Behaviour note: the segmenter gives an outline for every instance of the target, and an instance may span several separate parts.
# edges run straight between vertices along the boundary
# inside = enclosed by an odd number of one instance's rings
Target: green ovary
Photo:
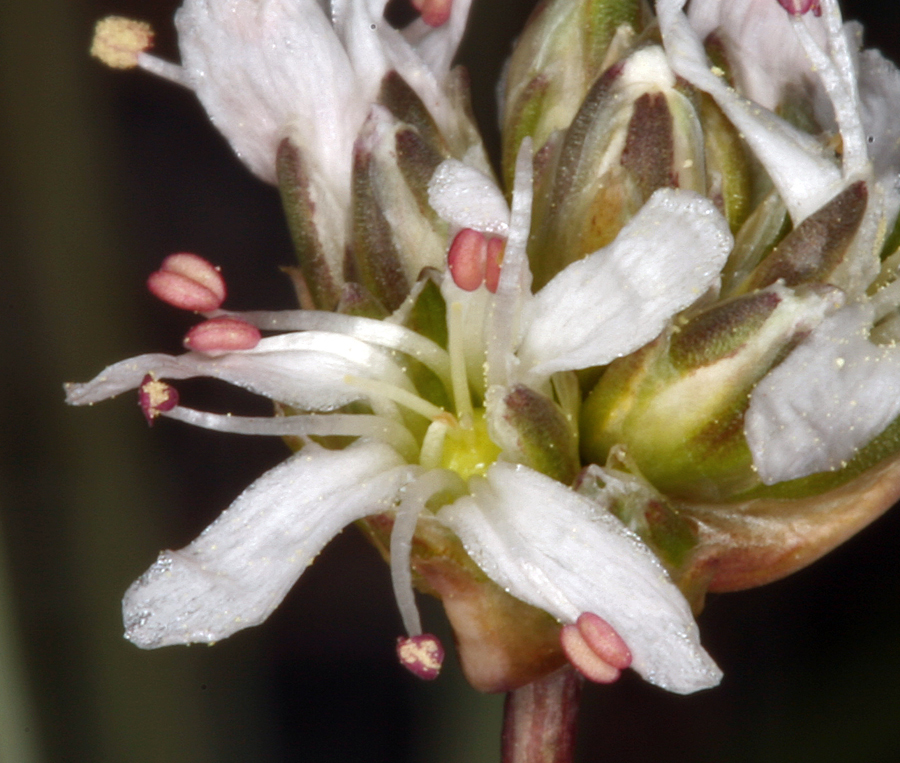
[[[472,475],[484,476],[488,468],[500,455],[501,450],[489,437],[483,409],[475,409],[471,427],[456,426],[449,428],[445,436],[441,460],[441,466],[457,473],[464,480],[468,480]]]

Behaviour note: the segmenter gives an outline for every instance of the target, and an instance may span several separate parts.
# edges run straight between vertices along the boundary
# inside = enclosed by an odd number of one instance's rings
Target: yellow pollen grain
[[[111,15],[99,21],[96,26],[90,54],[111,68],[126,69],[138,66],[138,55],[152,46],[153,38],[153,30],[148,23]]]
[[[164,382],[155,379],[142,385],[142,391],[148,395],[150,409],[156,413],[153,415],[158,415],[158,407],[169,399],[169,385]]]
[[[435,650],[430,645],[426,645],[413,642],[409,642],[399,647],[399,656],[402,662],[409,664],[421,665],[429,670],[440,670],[441,664],[436,658]]]

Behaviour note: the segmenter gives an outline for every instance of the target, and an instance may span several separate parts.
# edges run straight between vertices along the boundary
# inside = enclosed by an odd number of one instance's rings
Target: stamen
[[[307,414],[291,416],[261,417],[249,417],[215,414],[180,406],[165,410],[166,417],[203,428],[223,432],[251,435],[274,436],[342,436],[365,437],[381,441],[391,446],[408,461],[414,461],[417,454],[417,444],[411,433],[399,423],[387,418],[366,414]]]
[[[151,274],[147,281],[148,290],[161,300],[180,309],[206,313],[216,310],[222,305],[226,296],[226,285],[219,269],[200,256],[190,253],[179,253],[168,256],[163,262],[159,270]]]
[[[194,326],[188,333],[184,340],[184,345],[187,349],[209,355],[225,354],[229,352],[253,349],[259,342],[262,336],[256,327],[244,321],[231,317],[224,316],[208,320]]]
[[[469,228],[461,230],[455,237],[447,254],[448,268],[455,284],[465,291],[474,291],[484,282],[488,247],[487,239],[483,233]]]
[[[186,77],[182,67],[149,54],[143,52],[138,54],[138,66],[145,71],[192,90],[191,85]]]
[[[490,293],[495,294],[498,287],[506,243],[505,239],[497,237],[493,237],[488,240],[485,270],[485,285]]]
[[[431,634],[423,634],[412,637],[399,637],[397,641],[397,654],[401,664],[422,680],[434,680],[439,674],[445,655],[444,649],[437,637]]]
[[[825,20],[826,24],[829,52],[824,51],[813,38],[803,21],[795,14],[792,19],[792,26],[814,70],[818,75],[833,107],[841,137],[843,157],[842,166],[844,179],[850,179],[864,175],[868,162],[867,142],[860,115],[860,104],[855,75],[855,66],[843,32],[840,12],[833,0],[824,0],[826,13]]]
[[[448,346],[451,364],[451,382],[457,417],[462,427],[467,428],[472,426],[474,411],[469,389],[465,357],[465,352],[462,304],[458,302],[454,302],[449,305],[448,324]]]
[[[445,490],[458,491],[460,487],[458,476],[444,470],[430,470],[404,489],[405,495],[395,511],[395,518],[390,541],[390,560],[393,590],[407,634],[412,637],[420,636],[422,632],[421,622],[412,585],[411,564],[412,543],[419,515],[423,510],[427,501],[435,494]]]
[[[391,400],[431,420],[444,420],[450,415],[443,409],[433,404],[413,393],[382,381],[348,375],[344,377],[344,382],[349,385],[373,395]]]
[[[139,62],[138,57],[140,53],[152,47],[154,34],[150,24],[118,16],[109,16],[96,23],[90,54],[111,68],[126,69],[137,67]]]
[[[420,12],[423,21],[431,27],[439,27],[446,23],[450,18],[452,7],[452,0],[412,0],[413,7]]]
[[[444,443],[449,426],[448,422],[440,420],[434,420],[429,426],[423,438],[418,460],[419,464],[426,469],[432,469],[440,467],[443,453]]]
[[[612,683],[618,679],[621,671],[631,665],[632,655],[626,644],[612,626],[594,613],[583,613],[574,624],[564,625],[560,635],[561,645],[565,654],[574,667],[591,681],[598,683]]]
[[[153,425],[154,420],[162,414],[170,411],[178,405],[179,398],[177,390],[163,381],[158,380],[151,374],[146,374],[139,388],[139,403],[149,426]]]

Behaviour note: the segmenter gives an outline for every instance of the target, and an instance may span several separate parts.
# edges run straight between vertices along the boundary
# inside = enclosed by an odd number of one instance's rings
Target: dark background
[[[192,94],[145,74],[108,71],[86,55],[95,19],[113,13],[146,19],[158,30],[158,53],[174,60],[173,0],[6,0],[0,4],[0,575],[0,759],[5,763],[43,761],[116,762],[323,761],[473,763],[497,761],[502,697],[479,695],[465,685],[452,658],[438,682],[423,685],[395,664],[392,641],[400,631],[386,567],[352,529],[331,545],[268,622],[215,646],[142,652],[121,639],[121,593],[153,560],[160,548],[186,545],[247,484],[286,454],[281,442],[209,433],[165,421],[148,431],[130,396],[87,410],[63,406],[61,382],[87,379],[113,360],[148,351],[175,351],[191,319],[153,300],[143,281],[168,252],[196,250],[224,267],[233,309],[291,307],[291,291],[277,268],[293,261],[276,193],[249,176],[207,121]],[[900,569],[897,562],[900,513],[887,515],[816,566],[760,590],[712,598],[700,621],[704,643],[726,673],[721,688],[690,697],[671,696],[627,674],[617,686],[587,689],[582,719],[580,761],[659,761],[874,762],[900,760]],[[462,57],[470,65],[483,124],[492,124],[493,84],[502,61],[531,4],[528,0],[478,0]],[[898,57],[900,3],[844,2],[845,16],[865,22],[867,43]],[[199,381],[184,389],[213,408],[231,405]],[[438,632],[443,628],[439,606],[425,602],[425,620]],[[242,410],[267,409],[241,397]]]

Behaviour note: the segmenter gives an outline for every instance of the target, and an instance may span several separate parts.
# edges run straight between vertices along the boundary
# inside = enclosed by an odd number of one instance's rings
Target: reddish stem
[[[502,738],[502,763],[572,763],[574,757],[577,715],[582,679],[571,667],[566,666],[546,677],[507,694],[504,710],[504,724]]]

